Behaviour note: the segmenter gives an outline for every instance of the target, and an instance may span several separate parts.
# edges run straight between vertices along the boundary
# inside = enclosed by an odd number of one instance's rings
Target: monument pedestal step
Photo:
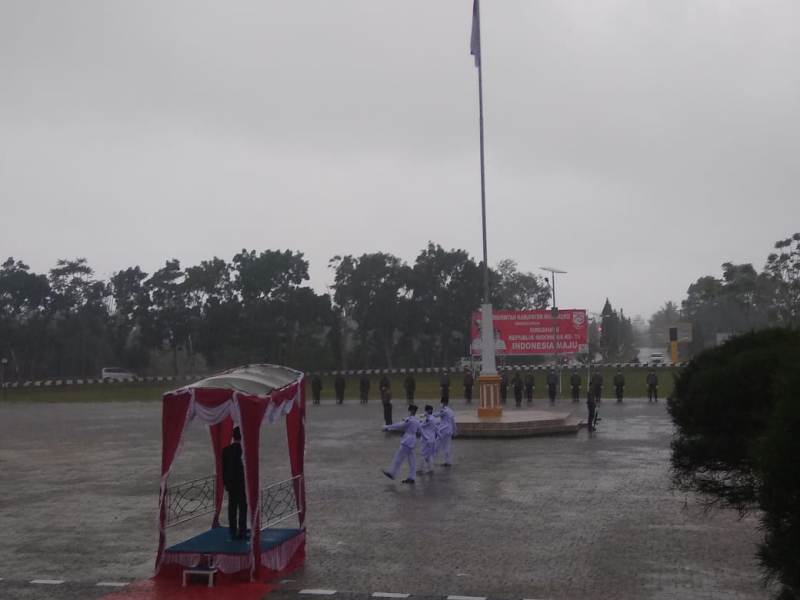
[[[456,413],[456,419],[459,437],[467,438],[478,437],[526,437],[577,433],[581,426],[581,421],[570,413],[561,413],[528,409],[506,408],[500,417],[491,417],[487,418],[479,417],[474,411],[466,412],[460,411]]]

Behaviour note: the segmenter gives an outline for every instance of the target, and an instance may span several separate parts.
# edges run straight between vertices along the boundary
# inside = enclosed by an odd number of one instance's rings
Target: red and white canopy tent
[[[194,566],[191,562],[202,558],[228,575],[249,573],[249,578],[254,581],[278,575],[300,566],[304,560],[305,538],[305,488],[304,477],[305,417],[305,389],[303,373],[285,367],[257,363],[233,369],[164,394],[162,409],[162,456],[159,507],[159,539],[156,562],[156,574]],[[168,477],[188,426],[194,419],[208,425],[215,459],[212,530],[219,527],[219,517],[224,497],[221,450],[230,443],[233,426],[239,426],[241,431],[248,513],[252,533],[250,547],[236,554],[205,548],[179,554],[166,547]],[[289,456],[299,529],[292,539],[268,550],[261,544],[261,490],[259,482],[259,456],[261,425],[265,419],[272,421],[285,416]]]

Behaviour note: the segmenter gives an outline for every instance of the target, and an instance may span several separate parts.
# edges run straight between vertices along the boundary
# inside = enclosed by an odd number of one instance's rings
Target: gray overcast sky
[[[321,291],[332,279],[326,263],[333,254],[389,251],[411,262],[428,240],[481,255],[476,71],[468,51],[472,0],[140,1],[0,0],[0,254],[16,256],[42,272],[62,257],[85,256],[101,277],[136,263],[149,272],[173,256],[188,265],[215,255],[228,259],[241,248],[298,248],[311,261],[312,284]],[[646,317],[667,299],[679,300],[698,275],[717,274],[724,260],[762,265],[774,241],[800,229],[800,69],[800,4],[795,0],[484,0],[482,4],[490,264],[510,256],[526,271],[553,264],[570,272],[558,281],[559,305],[599,310],[604,299]]]

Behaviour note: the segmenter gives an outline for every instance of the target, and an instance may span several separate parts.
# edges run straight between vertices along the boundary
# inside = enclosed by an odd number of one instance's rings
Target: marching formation
[[[394,480],[400,471],[404,462],[408,462],[408,476],[401,482],[405,484],[414,484],[417,474],[433,474],[433,461],[441,453],[443,460],[442,466],[451,467],[451,439],[457,435],[457,429],[454,412],[449,406],[449,399],[443,396],[440,409],[436,413],[431,405],[425,405],[423,415],[417,417],[418,407],[412,403],[408,407],[409,415],[400,422],[385,425],[382,431],[403,431],[399,446],[389,469],[382,471],[385,476]],[[421,453],[423,460],[423,468],[418,472],[416,466],[416,450],[418,437],[421,441]]]

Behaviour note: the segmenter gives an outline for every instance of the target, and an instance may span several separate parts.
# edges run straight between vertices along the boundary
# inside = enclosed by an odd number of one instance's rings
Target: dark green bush
[[[784,589],[784,598],[800,598],[800,352],[795,357],[794,368],[783,372],[777,376],[774,385],[776,404],[772,417],[756,448],[756,466],[760,481],[758,502],[762,513],[762,521],[765,537],[759,549],[759,557],[769,576],[781,583]]]
[[[800,330],[770,329],[738,336],[719,347],[701,353],[676,377],[674,394],[667,405],[677,430],[672,445],[673,481],[680,490],[700,492],[712,504],[735,508],[742,513],[760,509],[765,538],[759,549],[759,557],[768,577],[782,583],[781,598],[800,598]]]

